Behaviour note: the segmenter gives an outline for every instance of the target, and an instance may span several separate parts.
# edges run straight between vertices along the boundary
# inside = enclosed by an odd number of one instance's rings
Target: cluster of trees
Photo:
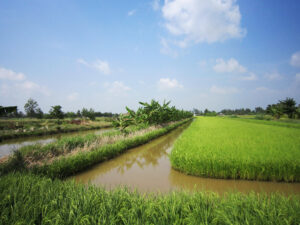
[[[219,114],[228,115],[251,115],[264,114],[267,112],[261,107],[257,107],[253,110],[249,109],[249,108],[231,109],[224,109],[219,112],[213,111],[209,111],[211,110],[206,109],[203,111],[196,109],[193,110],[194,114],[197,115],[211,116],[215,116]]]
[[[290,118],[300,118],[300,105],[296,106],[296,101],[292,98],[286,98],[285,100],[281,100],[276,104],[268,105],[266,109],[266,113],[271,115],[278,119],[283,115],[285,114]]]
[[[280,100],[277,104],[273,104],[269,105],[265,109],[261,107],[255,107],[254,111],[248,108],[233,109],[235,110],[229,109],[224,109],[217,113],[217,112],[206,109],[203,111],[196,109],[193,110],[194,114],[197,115],[211,116],[215,116],[219,114],[228,115],[257,115],[261,114],[262,115],[266,114],[271,115],[276,118],[279,119],[282,115],[286,114],[289,118],[300,118],[300,105],[297,106],[297,105],[296,101],[292,98],[287,98],[284,100]]]
[[[215,111],[211,111],[207,109],[206,109],[203,111],[199,110],[195,108],[193,110],[194,115],[201,116],[217,116],[218,113]]]
[[[24,117],[37,118],[53,118],[58,119],[69,118],[73,118],[84,117],[93,120],[97,117],[111,117],[119,115],[108,112],[103,113],[99,112],[96,112],[92,109],[88,109],[84,108],[80,111],[79,109],[76,113],[74,112],[68,112],[64,113],[62,110],[62,106],[58,105],[52,106],[48,113],[44,113],[41,109],[38,104],[34,99],[30,98],[26,103],[24,106],[25,114],[21,111],[18,111],[17,106],[5,107],[0,106],[0,117],[15,117],[20,118]]]
[[[175,108],[175,106],[169,107],[170,102],[165,102],[161,105],[158,101],[153,100],[149,103],[143,102],[138,102],[143,107],[139,107],[137,111],[135,111],[126,107],[127,113],[121,115],[114,121],[114,125],[119,128],[123,131],[127,126],[132,125],[146,125],[161,124],[173,121],[177,121],[183,119],[192,117],[193,113],[189,111],[180,110]]]
[[[15,114],[16,114],[17,110],[17,106],[12,106],[6,107],[0,106],[0,117],[4,117],[8,115]]]

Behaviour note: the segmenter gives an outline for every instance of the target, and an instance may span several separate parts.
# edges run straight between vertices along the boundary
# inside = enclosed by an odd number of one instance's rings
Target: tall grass
[[[300,181],[300,130],[292,128],[274,126],[255,123],[225,118],[200,118],[199,116],[175,143],[170,156],[172,167],[180,171],[193,175],[217,178],[227,178],[257,180],[270,180],[294,182],[295,181]]]
[[[213,193],[192,193],[175,192],[165,195],[142,195],[136,192],[131,192],[124,188],[120,188],[110,191],[92,186],[77,185],[71,181],[63,182],[59,180],[53,180],[32,175],[19,173],[15,173],[0,178],[0,218],[1,224],[119,224],[300,224],[300,201],[299,196],[286,197],[276,194],[270,196],[253,194],[246,195],[235,193],[228,194],[225,198]]]

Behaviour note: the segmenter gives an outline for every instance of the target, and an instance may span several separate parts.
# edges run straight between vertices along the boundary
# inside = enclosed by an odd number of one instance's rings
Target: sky
[[[61,104],[63,111],[76,111],[83,108],[92,108],[97,111],[119,113],[125,111],[125,105],[136,110],[139,101],[162,100],[171,100],[171,105],[188,110],[195,108],[202,110],[206,108],[218,111],[224,109],[264,107],[290,96],[300,104],[300,0],[294,0],[172,0],[90,0],[82,1],[76,0],[0,0],[0,105],[5,106],[17,105],[19,110],[24,111],[24,105],[30,97],[36,100],[43,111],[47,113],[52,106]]]

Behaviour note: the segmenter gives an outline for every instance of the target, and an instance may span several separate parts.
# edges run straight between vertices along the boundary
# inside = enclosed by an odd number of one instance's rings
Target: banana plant
[[[194,116],[191,112],[176,109],[173,105],[173,107],[169,107],[170,101],[164,101],[161,106],[158,101],[152,100],[150,103],[144,102],[139,102],[140,105],[142,105],[136,112],[127,107],[126,108],[127,112],[127,116],[123,115],[115,122],[119,127],[129,126],[126,124],[142,125],[140,124],[146,125],[157,124],[161,124],[166,123],[171,121],[175,121]],[[123,131],[126,127],[122,129]]]
[[[112,125],[117,128],[123,133],[127,133],[126,128],[131,125],[132,125],[132,121],[129,117],[129,116],[121,114],[121,115],[114,120],[113,119]]]

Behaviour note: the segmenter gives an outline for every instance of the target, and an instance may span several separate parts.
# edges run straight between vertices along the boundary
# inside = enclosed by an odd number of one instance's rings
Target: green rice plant
[[[268,195],[262,194],[258,195],[253,193],[245,195],[238,193],[228,193],[225,197],[212,193],[198,192],[194,193],[174,192],[165,195],[143,194],[132,192],[125,188],[120,188],[110,191],[93,186],[84,186],[71,181],[52,180],[47,178],[21,173],[12,173],[0,178],[0,218],[1,224],[124,224],[300,224],[300,197],[292,195],[287,197],[277,194]]]
[[[296,123],[294,120],[290,120],[290,118],[288,121],[284,120],[283,121],[279,120],[271,120],[273,121],[267,120],[263,120],[255,118],[254,119],[242,118],[236,118],[235,120],[251,123],[255,123],[258,124],[274,126],[285,127],[300,129],[300,123],[297,121]]]
[[[256,120],[265,123],[249,122],[243,120],[224,118],[210,118],[198,117],[175,143],[170,156],[172,167],[185,173],[200,176],[218,178],[226,178],[256,180],[270,180],[275,181],[300,182],[300,130],[295,128],[283,127],[275,125],[270,120],[271,125],[266,125],[267,121]]]

